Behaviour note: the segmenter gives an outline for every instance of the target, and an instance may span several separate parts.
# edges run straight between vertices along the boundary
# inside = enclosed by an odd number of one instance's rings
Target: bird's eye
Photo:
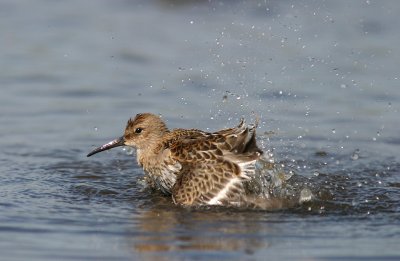
[[[135,134],[136,132],[137,134],[141,133],[143,129],[141,128],[136,128],[135,130]]]

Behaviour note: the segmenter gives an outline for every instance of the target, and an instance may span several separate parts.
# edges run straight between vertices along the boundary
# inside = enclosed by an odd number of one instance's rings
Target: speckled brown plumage
[[[171,194],[173,200],[176,204],[189,206],[198,205],[238,205],[247,193],[244,182],[252,178],[255,172],[255,162],[261,156],[262,152],[257,146],[255,136],[255,130],[258,125],[245,126],[243,119],[238,126],[234,128],[225,129],[212,133],[194,129],[175,129],[170,131],[159,116],[148,113],[143,113],[128,121],[125,131],[123,136],[92,151],[88,156],[118,146],[130,146],[137,149],[137,160],[149,177],[149,184],[167,194]]]

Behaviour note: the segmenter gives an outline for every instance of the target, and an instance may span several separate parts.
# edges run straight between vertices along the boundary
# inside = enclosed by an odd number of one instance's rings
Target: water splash
[[[286,188],[287,182],[294,174],[292,171],[286,172],[283,169],[283,165],[275,163],[272,153],[264,153],[261,157],[256,163],[256,172],[255,177],[248,185],[252,191],[264,198],[269,199],[278,197],[283,198],[287,196],[289,192]]]

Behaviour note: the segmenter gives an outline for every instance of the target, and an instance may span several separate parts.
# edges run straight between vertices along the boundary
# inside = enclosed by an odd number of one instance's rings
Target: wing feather
[[[164,145],[169,154],[169,161],[168,169],[172,170],[176,175],[176,180],[171,190],[172,195],[175,203],[183,205],[216,205],[225,204],[237,201],[246,193],[242,182],[250,179],[255,174],[255,162],[263,152],[257,146],[255,142],[255,126],[249,127],[245,125],[243,119],[237,127],[223,130],[213,133],[209,133],[196,130],[174,130],[171,134],[172,139],[168,140]],[[179,162],[179,168],[173,167]]]

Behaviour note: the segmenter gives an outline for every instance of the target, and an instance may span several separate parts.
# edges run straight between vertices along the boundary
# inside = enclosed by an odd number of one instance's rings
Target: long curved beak
[[[88,154],[87,153],[87,157],[89,157],[97,153],[117,147],[126,145],[125,144],[125,140],[123,136],[112,141],[97,148],[92,151]]]

